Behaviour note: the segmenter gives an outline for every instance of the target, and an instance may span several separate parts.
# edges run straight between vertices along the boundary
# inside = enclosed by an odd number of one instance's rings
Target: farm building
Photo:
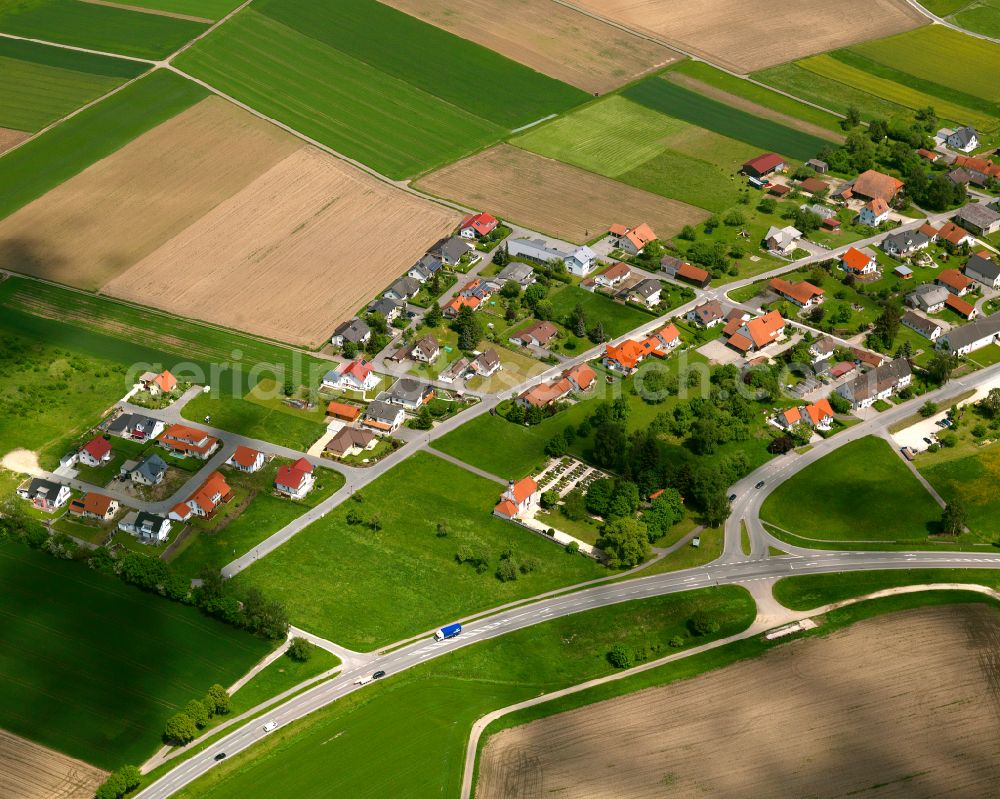
[[[1000,336],[1000,312],[948,331],[941,336],[938,341],[938,347],[952,352],[957,355],[964,355],[996,342]]]
[[[350,422],[356,421],[361,416],[361,410],[359,407],[345,403],[334,401],[330,401],[327,406],[327,415],[335,419]]]
[[[909,310],[901,317],[902,324],[934,342],[944,331],[940,323],[916,313],[915,311]]]
[[[836,391],[849,401],[854,409],[869,407],[879,400],[886,400],[897,391],[909,385],[912,379],[912,373],[909,362],[904,358],[899,358],[868,371],[841,386]]]
[[[879,198],[889,203],[903,187],[903,183],[898,179],[875,170],[869,169],[862,173],[852,182],[840,188],[837,192],[845,199],[861,199],[866,201]]]
[[[949,293],[945,301],[945,306],[949,308],[967,320],[973,319],[979,313],[973,305],[953,294]]]
[[[819,178],[809,177],[799,183],[798,188],[801,191],[813,195],[828,191],[830,188],[829,184]]]
[[[964,267],[965,275],[989,288],[996,289],[1000,288],[1000,264],[976,254],[972,256],[967,262]]]
[[[812,169],[818,173],[823,174],[827,173],[829,168],[827,162],[815,158],[807,161],[805,166]]]
[[[765,153],[747,161],[743,164],[741,169],[742,173],[750,177],[760,180],[775,172],[782,171],[786,167],[785,160],[780,155],[773,153]]]
[[[960,209],[954,216],[954,220],[964,228],[980,235],[989,235],[1000,230],[1000,214],[989,206],[981,203],[972,203]]]

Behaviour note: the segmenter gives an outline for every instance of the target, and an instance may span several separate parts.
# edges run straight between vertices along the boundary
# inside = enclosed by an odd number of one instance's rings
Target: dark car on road
[[[755,486],[756,489],[760,489],[765,486],[765,482],[763,481],[759,481]]]
[[[737,498],[737,494],[733,494],[729,495],[728,500],[729,502],[733,502]]]
[[[386,672],[383,670],[379,670],[372,674],[372,679],[378,679],[383,677],[386,676]]]
[[[219,761],[225,759],[227,755],[226,754],[225,752],[221,752],[216,755],[215,755],[214,759],[215,761]]]

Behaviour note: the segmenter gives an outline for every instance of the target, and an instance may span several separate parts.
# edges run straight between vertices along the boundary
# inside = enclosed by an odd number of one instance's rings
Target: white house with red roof
[[[815,429],[824,430],[829,430],[833,424],[834,418],[834,412],[828,399],[824,398],[805,407],[805,418],[809,425]]]
[[[350,390],[362,392],[368,391],[378,386],[379,378],[375,373],[371,363],[362,359],[343,363],[325,374],[321,382],[322,387],[343,390]]]
[[[235,469],[247,473],[251,473],[259,471],[263,466],[265,462],[265,458],[264,453],[250,447],[239,445],[233,454],[225,463]]]
[[[613,245],[633,256],[641,254],[646,246],[658,237],[647,224],[643,223],[633,228],[619,224],[615,224],[610,227],[609,232]]]
[[[881,197],[876,197],[865,204],[861,209],[859,213],[859,220],[862,225],[866,225],[872,227],[876,227],[888,219],[890,211],[888,203]]]
[[[175,424],[165,430],[158,442],[166,449],[178,457],[193,457],[203,460],[208,459],[219,447],[221,443],[218,439],[192,427],[180,424]]]
[[[591,279],[594,286],[602,286],[608,288],[612,288],[617,286],[627,280],[631,275],[631,269],[629,265],[623,262],[618,262]]]
[[[506,519],[511,520],[527,514],[537,507],[539,496],[538,484],[532,477],[528,476],[516,482],[510,481],[507,488],[501,496],[500,502],[494,508],[493,515]]]
[[[275,479],[275,487],[277,491],[294,499],[301,499],[309,493],[315,482],[313,465],[304,458],[300,458],[292,464],[280,466]]]
[[[823,302],[825,294],[824,290],[806,281],[792,282],[776,276],[770,282],[770,288],[783,298],[800,307],[808,309]]]
[[[91,440],[80,449],[78,453],[78,461],[82,464],[93,467],[97,467],[110,461],[112,457],[112,448],[110,442],[100,436]]]
[[[874,257],[854,247],[850,247],[841,257],[840,266],[842,270],[857,275],[867,275],[874,274],[877,270],[877,264]]]
[[[786,322],[778,311],[770,311],[762,315],[744,322],[730,335],[727,344],[744,354],[759,351],[770,344],[779,340],[784,336]]]
[[[177,521],[185,521],[192,515],[204,518],[211,517],[219,506],[229,501],[233,495],[232,490],[221,473],[215,470],[187,500],[174,506],[168,515],[169,519]]]
[[[499,220],[487,212],[480,212],[480,213],[468,215],[460,224],[459,229],[459,235],[464,238],[468,239],[472,239],[488,235],[498,226]]]
[[[140,376],[139,381],[141,387],[146,390],[154,397],[172,392],[177,386],[177,380],[168,370],[164,370],[158,373],[147,372]]]

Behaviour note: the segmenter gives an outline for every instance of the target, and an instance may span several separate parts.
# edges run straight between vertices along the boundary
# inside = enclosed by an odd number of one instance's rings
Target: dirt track
[[[0,796],[4,799],[92,799],[97,786],[105,779],[107,773],[85,763],[0,730]]]
[[[707,211],[628,186],[611,179],[507,145],[502,144],[431,173],[417,182],[417,187],[435,195],[451,198],[468,205],[487,209],[524,226],[574,242],[582,243],[607,230],[612,223],[626,219],[647,222],[662,239],[671,236],[687,224],[695,224],[709,216]]]
[[[483,752],[477,796],[481,799],[612,799],[715,797],[722,799],[867,796],[906,799],[994,796],[1000,768],[994,749],[1000,726],[1000,613],[981,604],[911,610],[865,621],[825,638],[814,638],[781,646],[761,658],[674,685],[652,689],[536,721],[492,736]]]
[[[386,0],[387,4],[459,36],[482,45],[545,74],[590,92],[605,93],[654,69],[671,63],[680,57],[679,53],[549,0]]]
[[[400,275],[435,241],[456,226],[460,214],[394,189],[313,148],[304,148],[289,156],[104,287],[103,291],[116,297],[154,305],[165,310],[292,343],[310,346],[320,345],[336,326]]]
[[[903,0],[727,0],[572,0],[573,4],[634,29],[652,33],[667,42],[738,72],[748,72],[858,42],[884,37],[926,24],[927,19]]]
[[[96,289],[176,235],[279,161],[302,146],[301,142],[219,98],[211,97],[151,130],[0,222],[0,260],[19,271],[86,289]],[[145,295],[141,301],[157,305],[156,295]]]

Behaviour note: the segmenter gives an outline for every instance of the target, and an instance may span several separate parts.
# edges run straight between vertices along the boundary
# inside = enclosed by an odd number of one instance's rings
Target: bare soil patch
[[[18,130],[5,128],[0,127],[0,154],[10,149],[22,141],[28,138],[30,134],[26,132]]]
[[[680,54],[664,46],[630,33],[551,0],[386,0],[388,5],[466,39],[473,41],[550,76],[590,92],[605,93],[650,71],[676,61]]]
[[[212,24],[215,20],[197,16],[174,12],[131,5],[124,3],[112,2],[109,0],[82,0],[90,4],[101,5],[141,13],[168,17],[202,23]]]
[[[820,137],[839,144],[843,142],[845,137],[829,129],[758,104],[748,99],[730,93],[687,75],[671,71],[665,76],[671,81],[704,95],[720,101],[731,107],[738,108],[760,117],[768,118],[792,128]]]
[[[289,156],[104,287],[103,291],[116,297],[147,303],[171,312],[271,338],[311,347],[320,345],[338,323],[347,318],[401,274],[437,240],[458,224],[460,214],[389,186],[313,148],[305,148]]]
[[[221,99],[212,96],[143,135],[0,222],[0,260],[26,273],[93,291],[159,247],[291,153],[304,146],[292,136]],[[156,300],[147,294],[142,301]]]
[[[20,474],[27,474],[31,476],[42,476],[44,473],[39,464],[37,453],[33,451],[25,449],[16,449],[5,454],[0,462],[0,466],[13,472]]]
[[[92,799],[97,787],[106,778],[107,773],[88,764],[0,730],[0,795],[6,799]]]
[[[670,686],[654,688],[536,721],[492,736],[483,752],[477,796],[486,799],[631,797],[721,797],[842,797],[859,795],[904,798],[994,796],[1000,769],[993,746],[1000,729],[997,663],[1000,656],[1000,613],[982,604],[918,609],[870,619],[824,638],[812,638],[784,645],[757,659]]]
[[[618,0],[574,0],[574,4],[637,30],[652,33],[670,44],[738,72],[749,72],[817,53],[905,31],[927,23],[927,19],[903,0],[842,0],[832,3],[822,0]]]
[[[662,239],[674,235],[686,224],[696,224],[709,216],[707,211],[634,188],[605,177],[507,145],[502,144],[431,173],[417,182],[417,187],[436,195],[451,198],[470,206],[484,208],[529,228],[547,233],[572,242],[582,243],[607,230],[609,225],[622,218],[645,221]]]

